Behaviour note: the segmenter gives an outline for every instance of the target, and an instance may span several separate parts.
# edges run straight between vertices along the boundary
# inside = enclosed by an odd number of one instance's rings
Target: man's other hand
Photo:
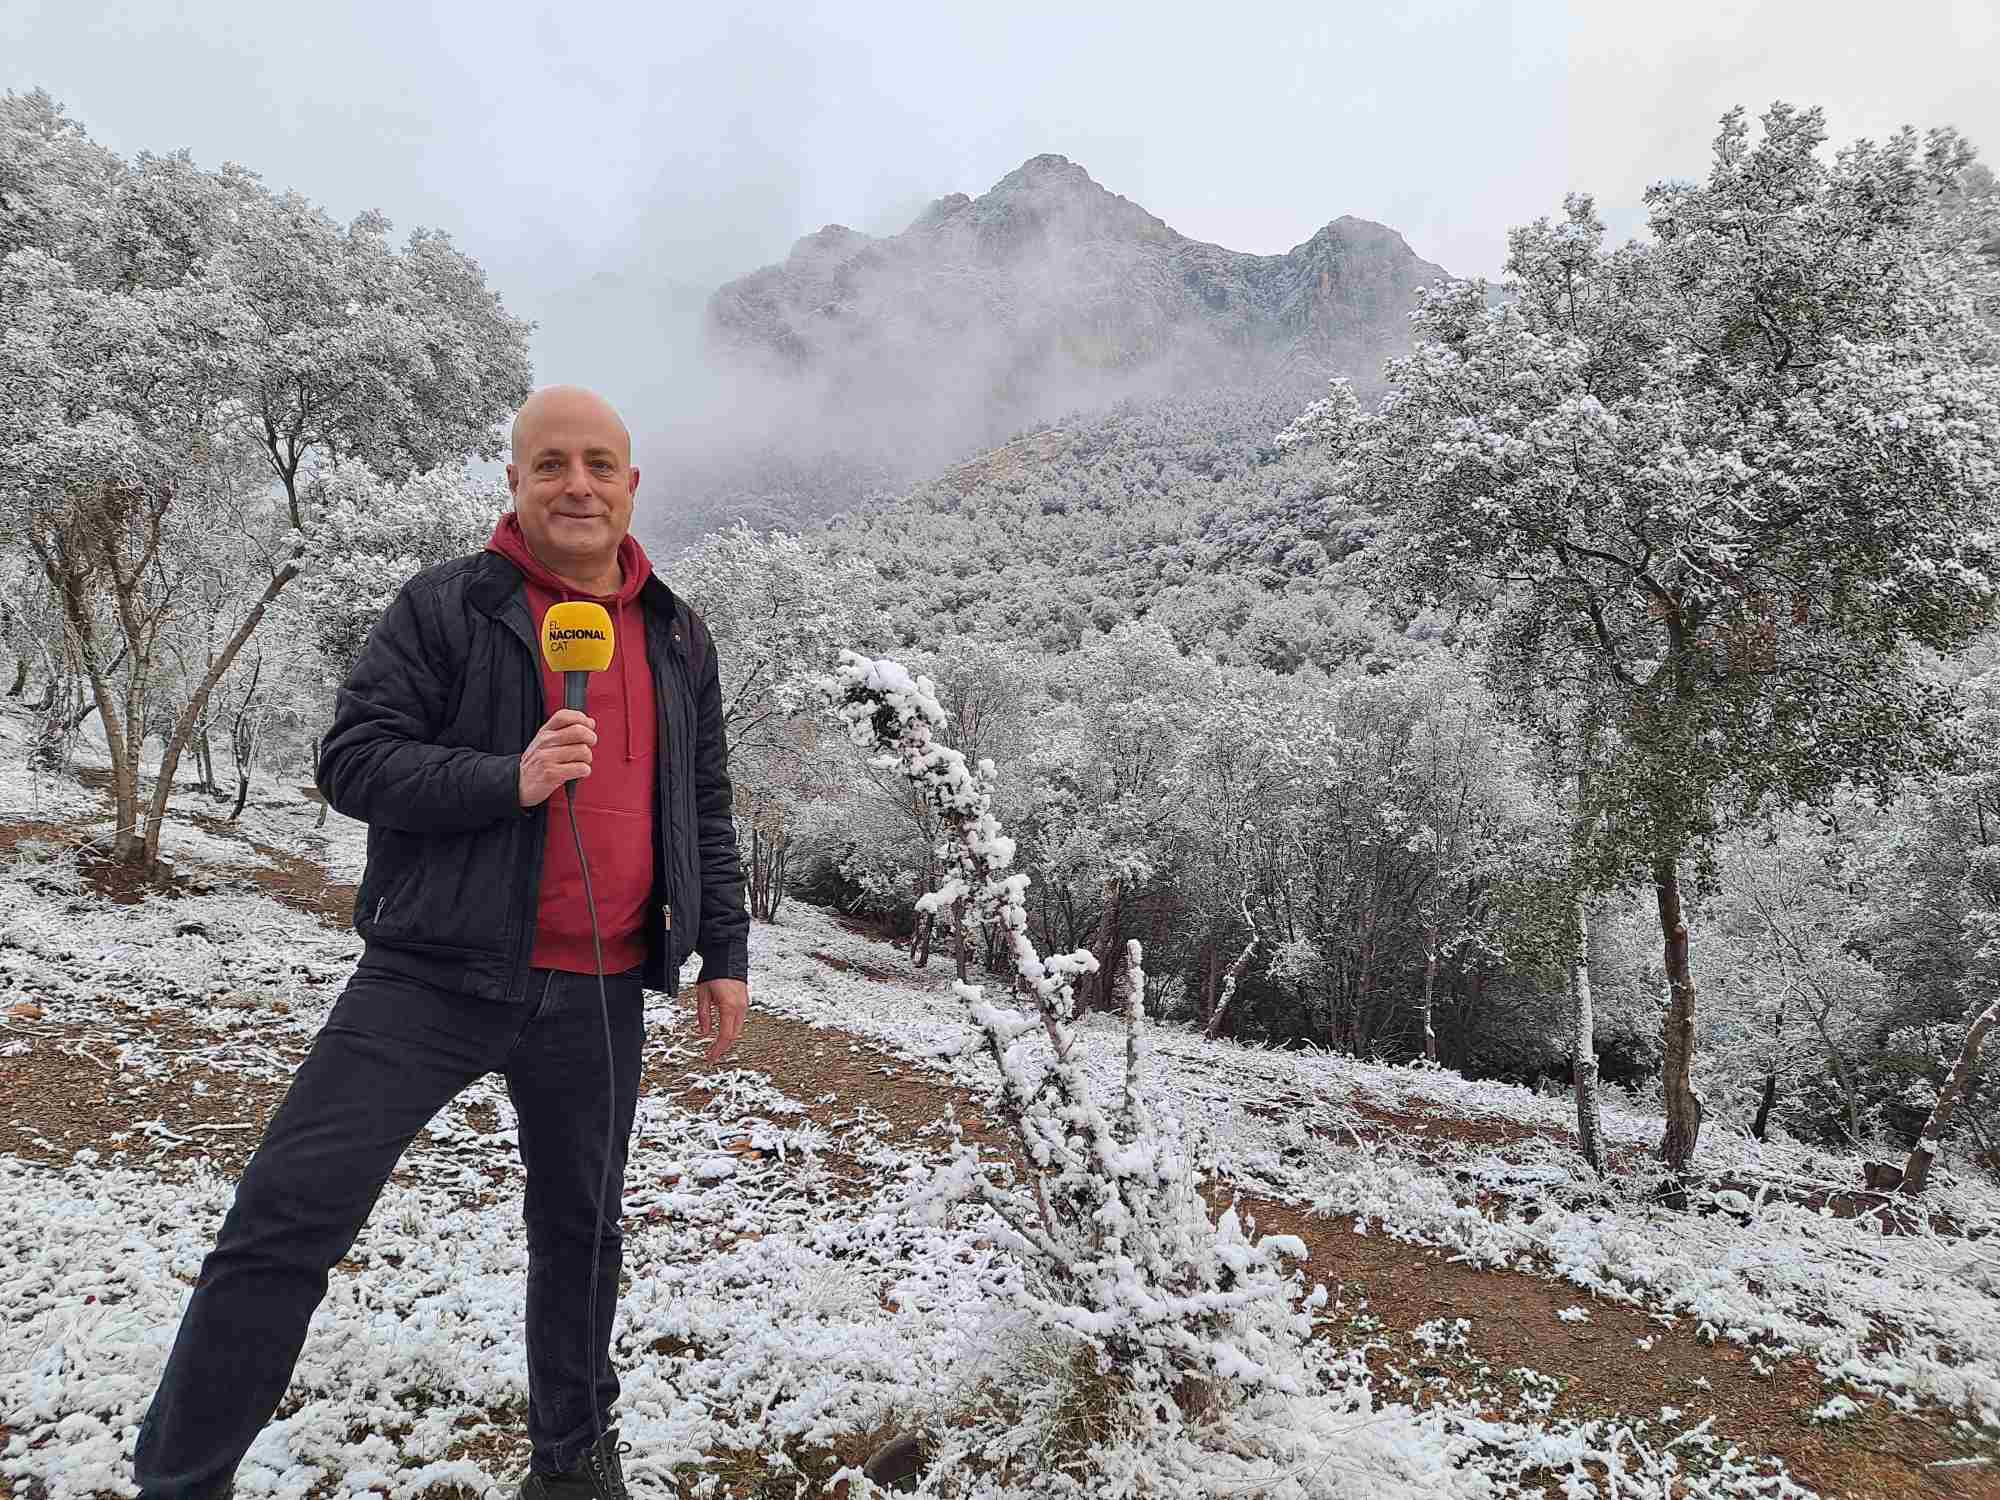
[[[590,774],[593,747],[597,740],[593,718],[567,708],[555,712],[537,733],[521,757],[519,777],[520,806],[525,809],[542,804],[563,784]]]
[[[698,1028],[701,1035],[715,1038],[706,1052],[706,1061],[712,1065],[734,1046],[740,1035],[747,1013],[749,991],[746,981],[727,978],[697,981],[696,990]]]

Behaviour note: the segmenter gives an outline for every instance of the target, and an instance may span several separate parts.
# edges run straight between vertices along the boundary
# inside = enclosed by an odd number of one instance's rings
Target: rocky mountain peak
[[[834,223],[798,241],[786,261],[740,278],[717,291],[708,305],[704,343],[713,360],[810,382],[844,431],[880,429],[883,441],[967,452],[1061,412],[1131,397],[1276,381],[1309,390],[1337,372],[1370,384],[1384,356],[1407,348],[1414,289],[1447,273],[1419,259],[1394,229],[1349,216],[1338,217],[1284,255],[1252,255],[1188,239],[1063,155],[1048,153],[1029,158],[977,197],[955,192],[932,201],[901,234],[875,238]]]
[[[995,186],[994,191],[1003,191],[1040,183],[1057,182],[1071,182],[1097,186],[1084,168],[1062,155],[1055,153],[1042,153],[1028,159],[1019,167],[1005,175]]]
[[[873,242],[873,237],[839,224],[830,224],[794,243],[787,261],[837,260],[851,254],[862,246]]]

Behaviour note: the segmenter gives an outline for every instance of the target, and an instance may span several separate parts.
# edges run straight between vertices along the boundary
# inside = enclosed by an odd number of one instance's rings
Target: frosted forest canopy
[[[836,905],[908,935],[915,960],[1004,970],[999,934],[917,906],[946,876],[940,828],[903,779],[866,765],[813,692],[841,646],[892,655],[932,678],[960,750],[995,764],[994,807],[1019,842],[1036,945],[1098,954],[1079,1002],[1112,1006],[1127,939],[1144,942],[1147,1010],[1219,1031],[1530,1082],[1568,1082],[1579,1047],[1610,1083],[1662,1098],[1684,1159],[1701,1129],[1776,1131],[1883,1155],[1908,1149],[2000,985],[2000,750],[1991,557],[2000,451],[1994,178],[1949,131],[1830,150],[1817,113],[1725,119],[1708,180],[1655,187],[1648,240],[1611,247],[1586,197],[1516,232],[1502,285],[1439,282],[1416,303],[1412,347],[1309,406],[1292,371],[1077,410],[871,496],[840,458],[785,457],[703,499],[704,514],[815,517],[802,531],[720,530],[662,566],[712,621],[724,670],[741,843],[761,916],[796,898]],[[530,385],[527,332],[448,238],[362,216],[347,225],[239,167],[107,152],[43,93],[0,104],[0,595],[11,695],[35,706],[50,766],[88,733],[109,744],[120,859],[150,865],[176,771],[241,804],[254,767],[304,779],[344,667],[397,587],[422,565],[479,546],[506,499],[473,471]],[[2000,1171],[2000,1089],[1969,1063],[1943,1161]],[[1684,963],[1661,928],[1669,903],[1686,918]]]

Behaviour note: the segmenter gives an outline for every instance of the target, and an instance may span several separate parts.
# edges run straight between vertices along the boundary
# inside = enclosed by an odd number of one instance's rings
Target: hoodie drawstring
[[[620,667],[621,695],[625,733],[625,760],[629,763],[635,759],[633,735],[633,716],[630,697],[628,665],[630,650],[616,652]],[[621,596],[616,602],[618,614],[616,629],[617,638],[624,641],[632,638],[626,634],[625,600]]]
[[[619,665],[625,741],[625,761],[629,763],[636,759],[634,744],[628,665],[629,651],[621,650],[614,653]],[[615,627],[615,640],[628,641],[626,615],[626,601],[620,596],[614,602],[617,612]],[[571,592],[566,585],[561,588],[563,602],[571,602]]]

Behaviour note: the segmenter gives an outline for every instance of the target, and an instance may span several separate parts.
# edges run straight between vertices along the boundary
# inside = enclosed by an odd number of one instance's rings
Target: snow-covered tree
[[[479,550],[510,503],[505,490],[462,469],[441,469],[415,474],[400,482],[385,480],[357,460],[341,460],[315,473],[300,489],[310,542],[300,555],[298,579],[275,605],[280,639],[299,650],[293,670],[272,686],[271,714],[297,731],[316,761],[319,740],[332,716],[335,692],[358,658],[367,638],[405,582],[426,566]]]
[[[1888,1018],[1883,977],[1858,951],[1857,940],[1866,909],[1849,889],[1853,874],[1846,840],[1832,836],[1814,820],[1784,815],[1764,830],[1748,830],[1726,839],[1719,853],[1716,890],[1707,908],[1706,942],[1694,959],[1698,982],[1711,997],[1700,1028],[1706,1097],[1723,1102],[1761,1140],[1774,1114],[1792,1126],[1837,1121],[1838,1136],[1851,1149],[1862,1149],[1873,1132],[1865,1113],[1862,1071]]]
[[[2000,636],[1988,635],[1955,661],[1943,665],[1969,703],[1963,726],[1971,748],[1965,762],[1875,819],[1861,843],[1856,945],[1884,977],[1890,1014],[1871,1053],[1863,1085],[1891,1129],[1916,1139],[1902,1179],[1910,1191],[1919,1191],[1953,1123],[1991,1167],[2000,1167],[2000,1096],[1981,1048],[1991,1028],[1978,1025],[1992,997],[2000,950],[2000,711]]]
[[[1696,1007],[1681,870],[1730,822],[1774,804],[1822,803],[1843,783],[1894,789],[1912,772],[1945,763],[1952,745],[1952,697],[1911,665],[1913,648],[1956,649],[1990,611],[2000,502],[2000,364],[1979,306],[1992,300],[1995,278],[1953,197],[1972,151],[1952,130],[1858,142],[1825,161],[1822,114],[1775,105],[1755,142],[1741,110],[1725,115],[1706,183],[1664,182],[1647,191],[1652,239],[1609,250],[1590,198],[1572,195],[1563,219],[1514,230],[1500,306],[1482,283],[1452,283],[1419,300],[1415,353],[1386,367],[1393,388],[1373,413],[1339,387],[1287,435],[1333,445],[1343,494],[1379,506],[1389,523],[1377,547],[1377,581],[1388,596],[1464,603],[1493,613],[1492,679],[1504,702],[1539,690],[1551,655],[1590,664],[1571,690],[1619,736],[1599,792],[1605,813],[1590,853],[1600,883],[1649,883],[1655,893],[1672,1001],[1665,1028],[1667,1126],[1661,1153],[1677,1172],[1694,1152],[1701,1112],[1691,1079]]]
[[[781,532],[759,535],[742,525],[709,536],[676,558],[669,571],[672,584],[701,611],[715,640],[722,677],[723,721],[737,801],[735,822],[754,915],[772,920],[786,893],[802,812],[838,792],[841,766],[806,708],[839,642],[863,639],[866,582],[873,574],[858,562],[831,560]]]
[[[1118,966],[1127,940],[1133,900],[1163,874],[1174,825],[1187,799],[1183,769],[1188,710],[1213,678],[1207,667],[1183,657],[1165,632],[1144,624],[1127,623],[1087,638],[1056,676],[1067,732],[1058,731],[1048,748],[1061,747],[1060,759],[1045,752],[1037,758],[1040,779],[1050,792],[1041,812],[1038,852],[1046,879],[1063,883],[1076,909],[1097,914],[1091,945],[1101,967],[1082,989],[1085,1005],[1113,1009]]]
[[[118,857],[152,864],[178,760],[207,716],[209,699],[303,564],[314,540],[307,494],[318,468],[347,459],[389,478],[500,451],[498,423],[527,393],[526,326],[504,314],[478,267],[440,235],[417,230],[399,250],[388,243],[386,221],[371,212],[342,227],[297,194],[275,194],[237,166],[205,172],[184,153],[125,161],[93,145],[45,94],[0,100],[0,173],[17,186],[0,231],[8,236],[0,283],[0,523],[25,546],[53,587],[86,672],[111,757]],[[170,699],[163,691],[172,621],[188,612],[194,577],[210,575],[217,549],[233,550],[240,563],[213,652]],[[140,748],[155,733],[165,742],[153,795],[140,807]]]

